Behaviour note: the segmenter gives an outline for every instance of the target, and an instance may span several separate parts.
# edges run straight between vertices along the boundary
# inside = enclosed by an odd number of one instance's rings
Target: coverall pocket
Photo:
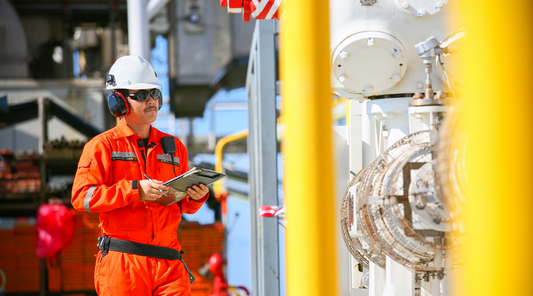
[[[161,162],[158,165],[158,167],[160,179],[166,181],[180,175],[180,170],[179,166]]]
[[[139,163],[135,161],[113,161],[112,164],[113,178],[113,182],[115,183],[121,180],[134,180],[141,179],[139,174],[140,168]]]
[[[87,183],[88,176],[88,172],[89,172],[92,159],[87,157],[81,157],[78,164],[77,176],[83,177],[84,183]]]

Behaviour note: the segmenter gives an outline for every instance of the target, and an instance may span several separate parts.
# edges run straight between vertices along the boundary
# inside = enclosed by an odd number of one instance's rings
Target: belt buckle
[[[110,238],[106,235],[105,235],[101,237],[98,237],[98,241],[97,246],[101,251],[102,253],[102,257],[106,255],[109,248]]]

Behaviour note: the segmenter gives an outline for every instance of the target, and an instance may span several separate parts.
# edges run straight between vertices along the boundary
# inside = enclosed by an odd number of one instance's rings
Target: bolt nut
[[[438,8],[442,8],[444,5],[444,3],[440,1],[438,2],[436,3],[438,4],[436,4]]]
[[[350,55],[346,52],[345,51],[341,51],[339,54],[339,56],[342,60],[346,60],[348,59]]]
[[[374,39],[372,38],[368,38],[367,45],[368,47],[372,47],[374,44]]]
[[[446,94],[442,91],[437,91],[435,95],[435,99],[444,99],[446,98]]]
[[[421,94],[421,93],[418,92],[413,95],[413,100],[418,100],[423,98]]]
[[[401,78],[399,74],[394,74],[391,78],[394,82],[398,82],[402,79]]]
[[[419,16],[423,16],[427,14],[427,11],[424,9],[423,9],[419,11]]]
[[[366,85],[363,90],[363,94],[364,93],[372,92],[374,88],[373,87],[372,85]]]
[[[401,6],[403,9],[408,9],[410,7],[409,3],[405,2],[403,2]]]
[[[341,84],[345,84],[343,83],[346,82],[347,78],[344,76],[340,76],[338,79]]]

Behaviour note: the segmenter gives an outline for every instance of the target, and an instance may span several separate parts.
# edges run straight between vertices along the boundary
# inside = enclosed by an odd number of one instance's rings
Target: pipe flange
[[[393,36],[387,33],[376,31],[367,31],[354,34],[348,37],[344,40],[335,48],[332,59],[333,73],[346,92],[360,94],[367,96],[377,94],[390,88],[400,82],[406,72],[408,59],[407,52],[401,42]]]
[[[449,103],[448,99],[416,99],[408,103],[410,107],[429,106],[437,106],[448,105]]]

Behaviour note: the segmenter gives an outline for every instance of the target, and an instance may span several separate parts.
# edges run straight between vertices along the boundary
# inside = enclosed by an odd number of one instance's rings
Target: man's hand
[[[208,187],[206,185],[202,184],[198,185],[200,186],[194,185],[186,190],[188,191],[187,192],[190,197],[195,200],[199,200],[205,196],[209,191]]]
[[[153,202],[157,202],[164,194],[162,193],[167,194],[169,190],[169,186],[160,185],[164,182],[156,180],[152,181],[154,182],[148,180],[139,180],[139,193],[141,201]]]

